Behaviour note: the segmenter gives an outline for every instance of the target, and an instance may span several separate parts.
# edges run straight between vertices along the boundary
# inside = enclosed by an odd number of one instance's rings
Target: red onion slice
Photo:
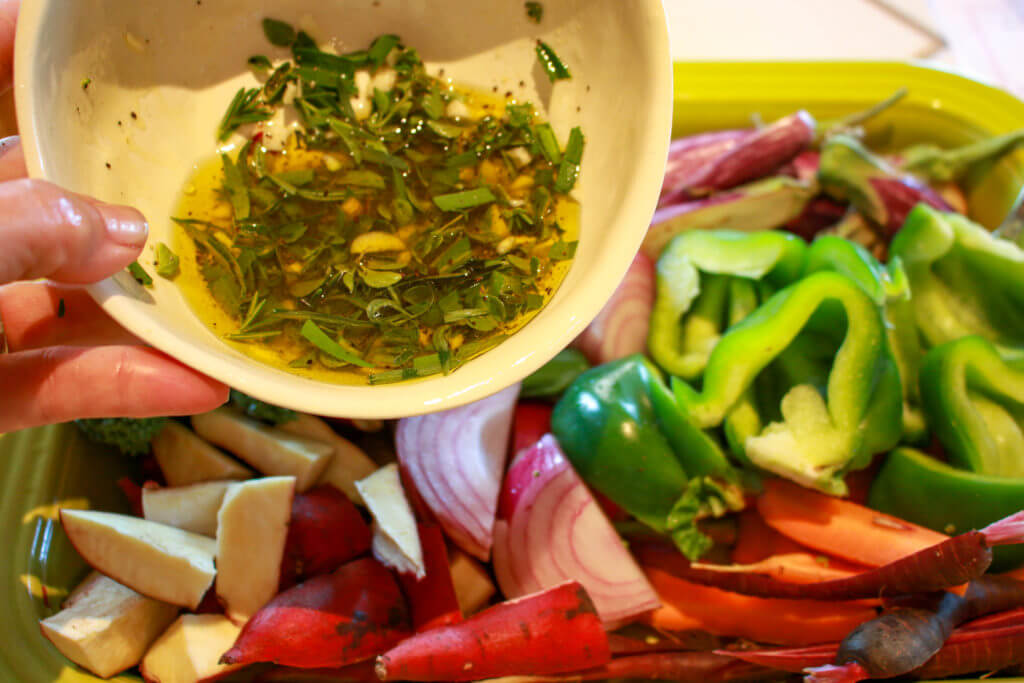
[[[598,315],[577,339],[574,345],[583,352],[591,363],[597,365],[645,351],[651,311],[655,301],[655,264],[644,252],[638,252],[622,281],[608,302]]]
[[[399,460],[422,500],[433,513],[452,541],[469,554],[485,561],[489,559],[498,496],[507,455],[514,410],[520,387],[516,384],[485,399],[444,412],[402,419],[397,423],[396,446]]]
[[[494,533],[494,567],[501,591],[510,599],[530,594],[574,579],[584,586],[606,627],[613,628],[659,606],[659,599],[596,501],[563,454],[553,436],[546,436],[515,458],[506,477],[501,506],[510,516],[496,521]]]

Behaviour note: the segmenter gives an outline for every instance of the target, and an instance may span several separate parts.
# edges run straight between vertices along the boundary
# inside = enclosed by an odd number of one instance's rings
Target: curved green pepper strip
[[[556,406],[552,416],[552,430],[576,470],[585,481],[652,529],[670,535],[687,557],[697,558],[710,547],[710,542],[694,525],[698,518],[742,508],[743,498],[734,473],[723,452],[711,438],[687,419],[649,361],[639,354],[588,370],[573,383]]]
[[[806,248],[802,240],[790,233],[771,231],[749,233],[725,230],[715,231],[696,230],[677,235],[662,253],[657,265],[657,295],[651,316],[648,344],[652,358],[667,372],[691,380],[700,376],[711,352],[727,325],[733,290],[729,283],[736,279],[763,280],[775,288],[788,284],[800,276]]]
[[[710,357],[700,393],[682,381],[673,383],[677,400],[697,425],[703,428],[717,427],[763,371],[786,350],[807,325],[814,314],[826,304],[838,304],[845,312],[845,333],[827,377],[825,396],[808,383],[789,387],[780,404],[781,421],[770,424],[759,435],[747,438],[744,444],[747,457],[758,466],[803,484],[833,494],[845,495],[846,489],[840,473],[867,465],[872,455],[895,446],[901,434],[901,392],[898,372],[886,339],[884,325],[879,309],[853,280],[837,272],[818,272],[782,290],[723,336]]]
[[[1024,251],[1015,244],[999,238],[959,214],[942,213],[920,203],[912,210],[891,244],[890,253],[902,260],[912,290],[915,321],[927,348],[976,333],[993,342],[1004,356],[1024,357]]]
[[[523,380],[520,394],[520,398],[547,398],[556,397],[566,390],[578,376],[591,367],[584,353],[576,349],[564,349],[544,365]]]
[[[899,448],[888,455],[883,466],[873,481],[868,502],[872,508],[944,533],[953,534],[981,528],[1020,510],[1024,500],[1024,478],[1012,478],[979,474],[957,469],[915,449]],[[995,547],[993,570],[1004,571],[1024,563],[1024,545]]]
[[[920,380],[923,404],[933,430],[953,465],[981,474],[1024,478],[1024,362],[1006,362],[991,343],[979,336],[970,336],[938,346],[930,350],[924,358]]]
[[[899,370],[903,391],[903,413],[904,439],[916,443],[922,441],[928,433],[919,398],[918,385],[919,364],[922,353],[917,330],[914,322],[910,286],[901,261],[898,257],[885,266],[858,243],[829,235],[817,238],[808,250],[806,272],[835,271],[845,274],[859,284],[878,306],[882,307],[885,319],[887,337]]]

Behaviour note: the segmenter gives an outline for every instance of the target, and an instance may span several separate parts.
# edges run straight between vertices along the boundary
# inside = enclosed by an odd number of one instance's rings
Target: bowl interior
[[[31,174],[107,201],[137,205],[149,218],[152,235],[142,262],[151,262],[154,244],[171,241],[171,213],[184,183],[196,164],[215,152],[214,129],[238,87],[258,83],[246,67],[247,57],[262,53],[273,59],[289,56],[266,41],[259,23],[266,15],[288,21],[341,51],[363,48],[380,33],[395,33],[417,50],[434,74],[439,68],[456,83],[510,94],[541,107],[563,142],[572,126],[581,125],[588,141],[575,195],[581,203],[580,244],[571,271],[551,303],[518,334],[449,376],[375,388],[326,384],[261,365],[224,344],[195,317],[176,286],[159,278],[145,291],[122,274],[91,289],[108,312],[139,337],[190,365],[255,396],[300,410],[349,417],[392,417],[448,408],[497,391],[536,369],[570,341],[594,317],[621,278],[646,229],[660,184],[671,123],[671,68],[662,6],[655,0],[548,0],[541,24],[530,22],[520,1],[467,3],[450,0],[385,0],[357,2],[238,0],[139,3],[132,0],[25,0],[19,24],[16,77],[18,117]],[[553,46],[572,71],[573,79],[552,85],[537,63],[534,47],[538,37]]]

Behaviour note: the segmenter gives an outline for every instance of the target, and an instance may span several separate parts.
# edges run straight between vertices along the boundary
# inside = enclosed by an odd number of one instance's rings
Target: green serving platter
[[[870,143],[893,149],[924,140],[951,146],[1024,127],[1024,102],[1000,90],[950,72],[904,63],[864,62],[694,62],[675,64],[675,135],[749,125],[754,116],[769,121],[804,107],[821,121],[866,108],[905,86],[910,92],[898,105],[871,122],[867,130]],[[64,536],[55,513],[60,506],[123,511],[126,503],[116,485],[117,478],[133,472],[133,461],[87,445],[70,425],[56,425],[0,436],[0,546],[6,554],[0,570],[0,676],[1,683],[82,683],[99,680],[66,661],[41,635],[37,621],[58,610],[62,599],[88,571]],[[999,224],[1024,182],[1024,153],[1020,152],[974,174],[965,183],[973,217],[991,228]],[[123,675],[111,680],[138,681],[137,676]]]

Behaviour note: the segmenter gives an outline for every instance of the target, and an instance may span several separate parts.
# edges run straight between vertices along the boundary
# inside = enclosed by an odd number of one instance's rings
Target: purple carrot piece
[[[754,132],[753,128],[743,130],[725,130],[699,134],[673,140],[670,145],[666,169],[659,201],[659,207],[667,205],[680,200],[684,195],[693,178],[698,176],[707,164],[733,149]]]
[[[712,569],[710,565],[692,567],[681,554],[659,543],[635,543],[632,550],[644,565],[661,569],[688,581],[757,597],[820,600],[846,600],[940,591],[960,586],[983,575],[992,562],[991,546],[1024,543],[1024,511],[990,525],[981,531],[970,531],[953,537],[888,564],[848,577],[815,583],[796,584],[760,574]]]
[[[841,643],[833,666],[809,669],[808,683],[842,680],[846,683],[872,678],[890,678],[906,674],[921,667],[940,651],[956,627],[968,619],[1021,606],[1024,602],[1024,583],[1008,577],[983,576],[971,582],[963,596],[947,592],[931,599],[938,604],[930,608],[898,607],[855,628]]]

